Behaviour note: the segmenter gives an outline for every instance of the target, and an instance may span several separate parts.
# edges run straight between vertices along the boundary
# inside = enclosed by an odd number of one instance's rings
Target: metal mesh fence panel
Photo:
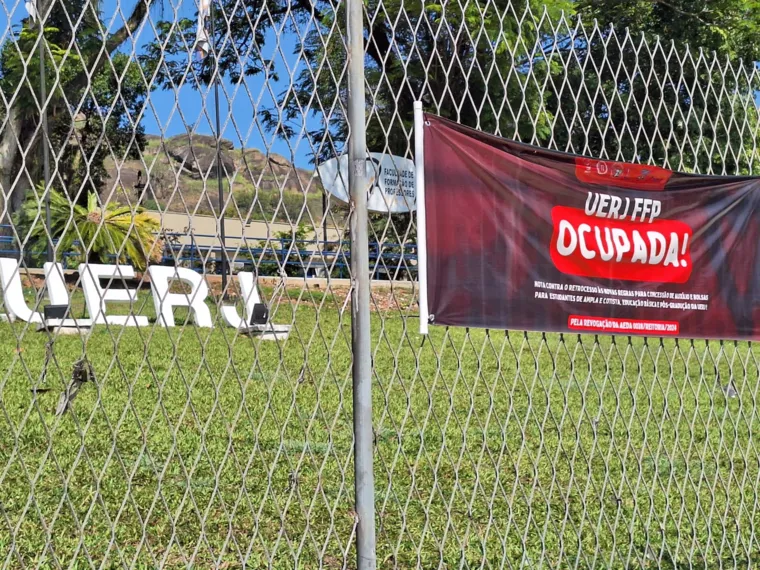
[[[347,4],[330,0],[158,2],[3,1],[0,57],[0,224],[0,564],[5,568],[354,568],[356,532],[352,375],[350,207],[325,190],[315,167],[349,152]],[[505,568],[754,567],[760,556],[756,530],[760,456],[754,442],[758,377],[757,348],[747,343],[432,328],[428,337],[418,335],[417,234],[414,215],[370,213],[371,342],[377,566],[381,568]],[[413,160],[413,104],[487,132],[573,153],[714,174],[757,173],[758,73],[754,65],[567,14],[573,3],[493,0],[423,3],[371,0],[364,3],[366,150]]]

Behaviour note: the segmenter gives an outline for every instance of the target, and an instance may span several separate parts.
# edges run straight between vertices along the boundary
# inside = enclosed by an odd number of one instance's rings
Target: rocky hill
[[[148,136],[148,143],[143,153],[144,161],[128,160],[118,169],[119,183],[116,187],[133,198],[143,194],[142,204],[151,209],[158,207],[171,211],[218,215],[218,189],[215,139],[209,135],[177,135],[163,141],[157,136]],[[231,190],[235,201],[228,206],[227,215],[246,217],[253,219],[297,219],[305,201],[312,215],[318,217],[322,214],[322,189],[312,171],[298,168],[283,157],[275,154],[266,155],[256,149],[235,149],[231,141],[223,140],[221,144],[224,191],[227,196]],[[105,188],[114,188],[117,176],[116,164],[112,160],[108,166],[111,179]]]

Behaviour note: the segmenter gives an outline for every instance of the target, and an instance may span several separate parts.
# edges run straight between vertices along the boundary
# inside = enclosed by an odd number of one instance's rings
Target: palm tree
[[[119,263],[130,263],[139,271],[145,271],[150,260],[159,261],[162,253],[162,243],[156,233],[160,226],[159,222],[141,207],[134,207],[109,202],[105,207],[100,206],[98,196],[94,192],[89,194],[86,208],[70,201],[67,196],[55,190],[51,190],[50,210],[51,214],[51,236],[57,241],[56,252],[59,259],[66,253],[76,251],[80,258],[92,262],[114,263],[114,256]],[[19,233],[28,248],[44,250],[44,245],[47,241],[43,210],[37,197],[31,194],[25,201],[18,222],[18,227],[26,230]]]

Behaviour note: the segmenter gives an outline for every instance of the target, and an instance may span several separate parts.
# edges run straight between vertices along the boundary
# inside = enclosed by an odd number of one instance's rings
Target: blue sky
[[[219,106],[222,136],[231,141],[237,147],[243,146],[269,150],[283,156],[301,166],[308,166],[310,147],[306,135],[287,141],[266,131],[263,125],[254,120],[256,109],[271,107],[275,104],[274,98],[280,95],[290,85],[290,73],[297,74],[304,65],[293,53],[297,41],[291,34],[280,38],[283,53],[287,58],[275,57],[275,71],[280,77],[279,81],[268,80],[263,74],[250,78],[245,78],[241,84],[232,84],[226,81],[219,85]],[[190,131],[202,134],[215,135],[215,107],[213,87],[201,92],[184,86],[178,91],[157,90],[151,93],[143,121],[147,133],[155,134],[163,133],[168,137]],[[308,129],[315,129],[318,125],[319,120],[312,118],[305,123]],[[266,43],[272,47],[275,43],[274,32],[270,32]]]
[[[263,56],[273,60],[273,68],[280,80],[275,81],[262,75],[246,78],[243,85],[232,85],[226,82],[220,90],[220,112],[223,137],[233,142],[236,147],[244,146],[280,154],[299,166],[308,167],[311,148],[305,134],[287,141],[268,133],[255,119],[256,109],[273,107],[275,98],[288,87],[291,77],[295,77],[306,66],[294,52],[297,38],[288,30],[278,38],[275,30],[269,30],[264,46],[259,46]],[[186,86],[177,91],[155,90],[150,93],[141,121],[149,134],[162,134],[167,137],[190,132],[214,136],[214,92],[198,92]],[[183,18],[194,18],[198,0],[163,0],[163,10],[154,7],[150,14],[150,21],[140,29],[132,44],[126,43],[122,50],[130,54],[134,46],[137,51],[155,38],[150,22]],[[120,27],[132,9],[134,0],[103,0],[102,20],[110,31]],[[7,38],[11,26],[18,26],[26,13],[23,0],[6,0],[0,11],[0,28],[3,32],[3,41]],[[318,129],[320,118],[307,117],[305,127],[309,130]],[[760,93],[755,99],[760,103]]]
[[[269,31],[264,46],[259,46],[264,56],[272,59],[274,72],[279,76],[279,81],[268,80],[263,75],[247,78],[239,86],[224,82],[220,87],[220,115],[222,136],[238,147],[258,148],[282,155],[299,166],[308,167],[311,149],[305,134],[289,141],[275,137],[254,120],[256,109],[270,107],[274,104],[274,98],[289,86],[291,77],[295,77],[306,65],[294,52],[297,39],[291,32],[280,35],[278,47],[275,31]],[[213,89],[202,93],[186,86],[177,91],[157,89],[151,92],[145,107],[142,123],[149,134],[163,134],[168,137],[189,132],[210,135],[215,135],[215,110]],[[166,0],[162,11],[155,8],[151,10],[150,21],[155,22],[177,18],[194,18],[197,7],[196,0]],[[133,8],[133,0],[105,0],[102,7],[104,25],[111,31],[120,28]],[[5,39],[9,33],[9,25],[16,27],[27,14],[22,0],[2,4],[5,10],[0,13],[0,28]],[[138,32],[132,43],[126,42],[121,50],[130,53],[134,45],[138,51],[155,37],[152,27],[147,23]],[[305,126],[310,130],[319,127],[319,119],[309,117]]]

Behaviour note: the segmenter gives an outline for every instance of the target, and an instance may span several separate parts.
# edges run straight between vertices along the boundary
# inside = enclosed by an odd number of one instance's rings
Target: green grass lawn
[[[745,345],[599,337],[434,329],[425,341],[417,333],[417,316],[408,309],[373,312],[375,464],[379,568],[537,568],[746,567],[760,564],[757,538],[759,465],[756,412],[758,366],[756,351]],[[157,567],[207,567],[337,568],[354,566],[350,312],[341,313],[342,299],[291,291],[274,306],[274,321],[295,325],[287,342],[269,342],[238,335],[231,328],[96,328],[88,337],[58,336],[47,375],[43,378],[47,336],[22,323],[0,325],[0,566],[14,568]],[[57,417],[54,410],[76,360],[87,354],[98,380],[83,386],[67,414]],[[137,304],[142,314],[153,315],[152,302],[142,293]],[[728,400],[719,387],[733,381],[739,397]],[[177,310],[178,326],[186,316]]]

